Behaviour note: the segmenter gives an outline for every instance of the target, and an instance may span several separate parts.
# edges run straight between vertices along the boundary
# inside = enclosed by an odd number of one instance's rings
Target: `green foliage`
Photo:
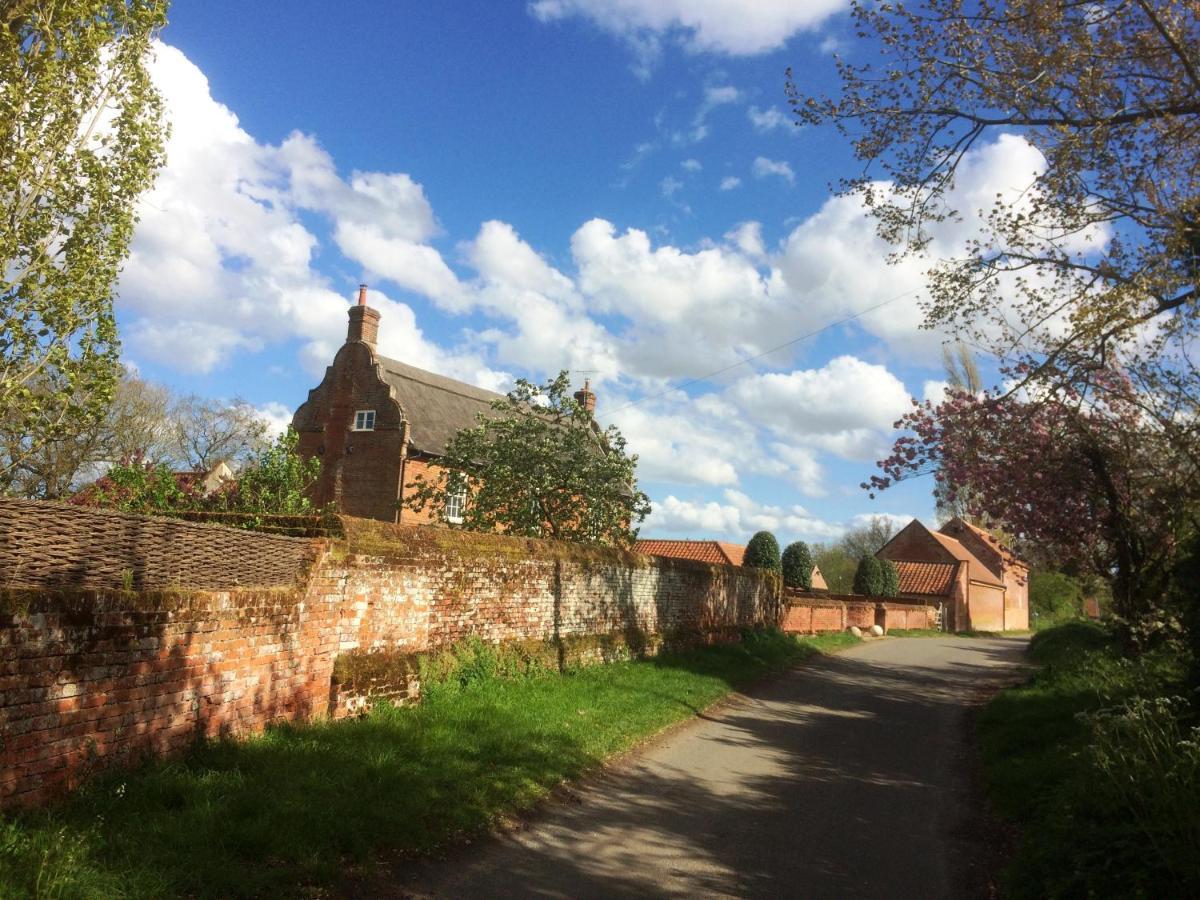
[[[768,630],[748,633],[742,642],[647,660],[576,669],[564,676],[508,672],[504,649],[492,657],[477,645],[453,653],[458,663],[442,671],[457,686],[433,693],[418,707],[379,706],[362,719],[278,727],[241,743],[221,742],[201,746],[180,760],[152,763],[135,772],[116,772],[91,783],[67,803],[18,817],[0,818],[0,897],[209,898],[324,896],[345,883],[347,870],[360,869],[378,857],[435,851],[471,838],[505,816],[532,806],[567,779],[576,778],[728,693],[807,657],[856,642],[842,633],[807,640]]]
[[[113,465],[105,475],[73,496],[69,501],[76,505],[106,508],[144,515],[161,515],[183,510],[196,510],[204,503],[204,497],[193,482],[179,478],[166,463],[152,463],[139,457]]]
[[[778,541],[772,533],[767,531],[759,531],[753,535],[747,544],[743,562],[744,567],[766,569],[777,572],[781,570],[782,566],[781,556]]]
[[[1046,570],[1033,570],[1029,577],[1029,600],[1032,628],[1054,627],[1082,617],[1084,597],[1082,585],[1079,580],[1061,572]]]
[[[314,457],[305,459],[298,452],[298,434],[290,427],[271,445],[252,454],[244,470],[240,473],[232,490],[225,494],[229,511],[270,515],[302,515],[314,511],[307,493],[320,474],[320,460]]]
[[[885,582],[884,570],[881,561],[872,555],[865,555],[860,558],[854,577],[853,586],[853,593],[873,597],[879,597],[884,596]]]
[[[857,565],[856,559],[839,546],[830,546],[816,545],[814,549],[815,564],[820,570],[831,593],[840,594],[850,594],[853,590],[853,582]]]
[[[113,311],[113,285],[134,233],[136,200],[150,185],[163,160],[164,129],[160,98],[153,86],[145,62],[153,34],[165,23],[166,2],[159,0],[19,0],[0,11],[0,239],[0,491],[17,476],[17,467],[46,443],[85,430],[105,416],[119,376],[117,331]]]
[[[73,496],[70,502],[77,505],[110,508],[132,513],[154,515],[172,515],[188,513],[222,513],[241,514],[224,521],[232,526],[253,529],[259,525],[259,517],[308,515],[316,513],[306,493],[320,473],[320,460],[315,458],[305,459],[297,452],[298,436],[290,427],[274,443],[255,453],[233,483],[222,486],[211,494],[205,494],[201,478],[192,473],[176,473],[165,463],[155,463],[139,458],[116,464],[102,477]]]
[[[506,398],[493,403],[491,414],[480,414],[478,426],[460,431],[449,440],[437,475],[419,477],[407,486],[413,490],[406,502],[415,511],[427,510],[444,519],[448,498],[465,490],[467,499],[462,514],[462,528],[629,547],[638,535],[636,527],[650,511],[649,497],[636,487],[637,456],[626,454],[626,441],[614,425],[600,431],[589,411],[571,396],[569,374],[565,371],[540,387],[522,379]]]
[[[782,573],[785,586],[809,591],[812,587],[813,558],[808,545],[801,540],[788,545],[783,552],[781,561],[782,565]]]
[[[892,598],[898,595],[900,586],[898,569],[892,561],[888,560],[881,560],[880,563],[882,580],[880,596]]]
[[[1123,656],[1121,642],[1113,630],[1082,620],[1036,633],[1030,643],[1030,656],[1043,667],[1027,684],[1001,692],[980,716],[979,731],[988,790],[996,810],[1020,826],[1024,838],[1008,875],[1007,895],[1015,897],[1114,896],[1195,896],[1200,890],[1200,861],[1194,851],[1200,827],[1200,738],[1193,712],[1181,698],[1187,656],[1165,646],[1132,658]]]

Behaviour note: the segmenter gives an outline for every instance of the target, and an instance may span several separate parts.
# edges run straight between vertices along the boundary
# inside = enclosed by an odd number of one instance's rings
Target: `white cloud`
[[[719,188],[722,191],[727,191],[735,189],[741,185],[741,179],[736,176],[726,176],[721,180]]]
[[[684,185],[682,181],[671,176],[666,176],[659,184],[660,190],[663,196],[669,198],[674,196]]]
[[[785,128],[792,124],[790,117],[777,107],[773,106],[761,110],[756,106],[751,106],[747,112],[748,118],[756,130],[763,133],[769,132],[779,128]]]
[[[664,40],[680,40],[688,50],[740,55],[753,55],[777,49],[798,32],[815,28],[832,15],[847,7],[847,0],[756,0],[752,4],[739,0],[561,0],[535,0],[528,6],[533,15],[544,22],[575,16],[584,17],[602,29],[625,39],[644,57],[653,58]]]
[[[783,544],[793,539],[824,540],[837,538],[847,530],[845,524],[827,522],[799,505],[779,506],[759,503],[744,493],[731,489],[724,492],[724,502],[683,500],[673,495],[652,502],[652,512],[641,528],[642,535],[648,537],[683,533],[709,538],[729,538],[742,541],[758,530],[770,530],[783,538]]]
[[[682,160],[681,167],[685,170],[692,173],[701,171],[703,167],[700,161],[693,158]]]
[[[789,163],[785,161],[776,161],[760,156],[753,161],[752,168],[752,174],[759,179],[776,176],[783,178],[790,184],[795,184],[795,175]]]
[[[291,423],[293,415],[293,409],[283,403],[271,401],[254,409],[260,419],[266,426],[269,435],[273,440],[283,434]]]

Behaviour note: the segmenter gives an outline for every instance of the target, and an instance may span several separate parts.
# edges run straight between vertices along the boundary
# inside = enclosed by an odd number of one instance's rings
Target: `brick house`
[[[954,631],[975,630],[998,631],[1027,629],[1029,620],[1028,585],[1028,566],[992,535],[956,517],[936,532],[916,520],[912,521],[877,552],[876,557],[894,562],[900,577],[900,598],[928,604],[943,604],[947,628]]]
[[[377,349],[380,313],[366,304],[366,285],[360,286],[358,304],[350,308],[347,337],[321,381],[295,413],[292,424],[298,434],[300,454],[321,459],[321,472],[311,494],[316,505],[335,504],[338,510],[349,515],[407,524],[435,524],[431,511],[416,512],[403,507],[407,485],[419,475],[434,475],[449,439],[461,429],[476,426],[478,414],[492,415],[491,403],[504,396],[382,356]],[[464,493],[447,504],[446,518],[453,523],[466,498]],[[595,408],[595,394],[586,388],[574,397],[590,409]]]

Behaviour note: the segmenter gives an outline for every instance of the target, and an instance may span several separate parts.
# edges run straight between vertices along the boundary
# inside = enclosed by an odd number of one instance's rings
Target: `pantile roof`
[[[744,560],[745,546],[713,540],[640,539],[636,541],[634,549],[638,552],[649,555],[692,560],[708,563],[740,566]]]
[[[941,563],[893,561],[899,575],[899,593],[944,596],[949,596],[952,592],[953,582],[959,564],[953,563]]]

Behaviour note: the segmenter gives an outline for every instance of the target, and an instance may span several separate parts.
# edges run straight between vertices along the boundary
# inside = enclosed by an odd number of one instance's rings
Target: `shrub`
[[[864,555],[860,560],[855,574],[853,587],[854,593],[874,597],[883,596],[884,586],[884,578],[883,567],[880,561],[872,555]]]
[[[895,598],[899,593],[900,587],[898,570],[895,564],[889,560],[880,561],[882,576],[882,587],[881,596]]]
[[[1029,590],[1030,609],[1035,627],[1048,627],[1066,623],[1082,617],[1083,591],[1079,581],[1063,573],[1054,571],[1034,571],[1030,573]]]
[[[782,566],[779,546],[776,537],[769,531],[760,531],[753,535],[747,545],[743,563],[744,567],[766,569],[778,572]]]
[[[197,509],[203,502],[202,488],[194,477],[174,473],[166,463],[152,463],[139,456],[114,464],[106,474],[74,495],[69,502],[75,505],[113,509],[136,514],[167,514],[173,511]]]
[[[790,543],[783,552],[781,560],[783,581],[786,586],[810,591],[812,585],[813,558],[807,544],[801,541]]]

